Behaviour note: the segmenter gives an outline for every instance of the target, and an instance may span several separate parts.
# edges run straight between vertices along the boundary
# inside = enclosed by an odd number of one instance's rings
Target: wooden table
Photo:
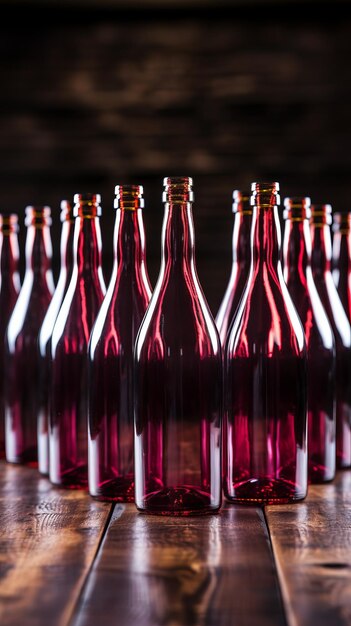
[[[0,626],[263,626],[335,626],[351,624],[351,470],[340,472],[332,484],[311,487],[304,502],[291,505],[268,506],[264,509],[226,504],[217,515],[184,519],[148,516],[138,513],[133,505],[113,505],[96,501],[85,492],[57,489],[36,471],[27,467],[13,466],[0,461]]]

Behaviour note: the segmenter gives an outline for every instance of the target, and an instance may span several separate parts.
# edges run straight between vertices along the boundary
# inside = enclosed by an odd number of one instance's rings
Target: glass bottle
[[[251,263],[251,255],[250,236],[252,216],[252,208],[249,194],[243,192],[238,190],[234,190],[233,195],[233,204],[234,222],[232,240],[232,268],[227,287],[216,317],[216,322],[219,332],[222,346],[224,347],[226,338],[230,323],[234,317],[248,277]]]
[[[303,325],[307,344],[308,412],[308,471],[310,483],[320,483],[332,480],[335,476],[336,452],[335,429],[336,425],[335,380],[336,356],[334,334],[314,282],[311,267],[311,239],[309,223],[311,212],[310,208],[311,202],[309,197],[303,198],[285,198],[285,210],[283,216],[285,220],[284,237],[284,277],[289,291]]]
[[[19,256],[18,229],[19,231],[18,219],[18,215],[14,213],[2,213],[0,216],[0,458],[5,458],[5,413],[4,390],[4,381],[6,364],[5,361],[5,335],[9,319],[17,299],[20,289]]]
[[[133,356],[135,339],[151,296],[151,288],[146,265],[145,252],[145,238],[142,213],[144,205],[143,188],[138,185],[124,185],[115,187],[115,202],[116,214],[114,232],[114,263],[107,292],[93,327],[88,348],[89,361],[88,366],[88,412],[89,494],[102,500],[126,501],[134,502],[134,417],[133,394]]]
[[[351,467],[351,327],[334,282],[331,271],[332,244],[331,239],[332,208],[330,204],[313,203],[311,207],[311,216],[310,223],[312,242],[312,248],[311,265],[315,284],[333,330],[335,341],[336,355],[336,468]]]
[[[39,333],[38,345],[39,351],[39,399],[38,422],[38,466],[39,472],[45,475],[49,474],[49,442],[48,421],[50,398],[50,377],[51,355],[51,338],[55,322],[72,274],[73,230],[73,222],[72,207],[70,202],[62,199],[60,216],[61,222],[60,255],[60,271],[55,291],[43,320]]]
[[[88,489],[88,480],[87,369],[88,360],[87,348],[91,330],[106,291],[101,264],[102,248],[100,220],[101,213],[100,194],[85,193],[74,195],[73,271],[70,281],[53,329],[51,343],[51,407],[49,415],[49,476],[52,483],[63,487],[75,489]]]
[[[251,203],[253,207],[251,238],[251,265],[249,278],[226,341],[224,361],[224,379],[225,407],[223,448],[224,460],[224,494],[229,501],[236,503],[249,503],[274,504],[298,501],[306,497],[308,481],[307,454],[307,351],[303,328],[284,281],[281,262],[281,234],[278,208],[279,202],[279,184],[275,182],[270,183],[252,183]]]
[[[6,458],[8,462],[38,466],[37,442],[37,428],[39,372],[37,354],[38,336],[41,324],[55,289],[52,270],[51,211],[50,206],[27,206],[25,210],[26,240],[25,246],[26,266],[22,286],[8,324],[6,336],[6,356],[5,397],[6,406],[5,413],[5,428]]]
[[[351,231],[351,213],[345,213],[335,212],[333,215],[333,221],[332,228],[333,232],[332,247],[332,275],[344,308],[348,316],[349,321],[351,322]]]
[[[138,510],[148,513],[167,515],[205,514],[218,511],[221,504],[221,454],[222,355],[219,334],[198,278],[195,261],[192,204],[193,200],[192,179],[188,177],[164,178],[164,214],[160,273],[136,340],[134,365],[135,443],[135,497]]]

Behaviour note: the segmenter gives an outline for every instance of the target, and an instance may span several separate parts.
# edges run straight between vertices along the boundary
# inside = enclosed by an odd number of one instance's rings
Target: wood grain
[[[351,472],[346,471],[338,473],[334,482],[327,485],[315,485],[310,487],[307,499],[299,504],[267,507],[266,514],[269,527],[283,595],[291,626],[349,626],[351,622]]]
[[[59,490],[52,487],[47,479],[41,477],[35,469],[13,466],[0,462],[0,626],[62,626],[66,625],[97,550],[102,533],[109,516],[110,506],[93,501],[85,492]]]
[[[133,505],[118,505],[114,512],[99,555],[96,561],[72,622],[73,626],[109,626],[114,623],[120,626],[182,626],[199,625],[282,626],[285,622],[278,589],[266,527],[261,510],[225,505],[218,515],[201,518],[178,519],[146,516],[136,512]]]

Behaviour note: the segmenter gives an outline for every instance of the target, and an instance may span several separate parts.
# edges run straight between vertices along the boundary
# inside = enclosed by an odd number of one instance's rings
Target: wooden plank
[[[41,477],[35,469],[19,466],[12,466],[3,462],[0,466],[0,626],[65,626],[70,618],[72,610],[94,558],[111,509],[110,505],[93,501],[85,492],[60,490],[52,487],[48,479]]]
[[[338,473],[334,482],[326,485],[316,485],[310,486],[307,498],[299,504],[266,507],[266,514],[279,575],[290,626],[345,626],[351,624],[351,472],[346,470]]]
[[[117,505],[114,512],[100,551],[72,621],[72,626],[110,626],[114,624],[121,626],[178,626],[199,625],[282,626],[285,622],[264,516],[259,509],[239,507],[226,504],[218,515],[200,518],[176,518],[148,516],[137,512],[133,505]]]

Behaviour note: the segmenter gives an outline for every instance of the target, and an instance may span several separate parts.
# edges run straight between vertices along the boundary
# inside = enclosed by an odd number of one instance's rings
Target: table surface
[[[218,514],[204,517],[179,518],[148,516],[137,512],[133,504],[112,504],[96,501],[85,492],[55,488],[34,469],[0,462],[0,626],[223,626],[335,626],[351,624],[351,470],[339,471],[333,483],[310,486],[307,498],[297,504],[268,506],[263,508],[225,503]]]

